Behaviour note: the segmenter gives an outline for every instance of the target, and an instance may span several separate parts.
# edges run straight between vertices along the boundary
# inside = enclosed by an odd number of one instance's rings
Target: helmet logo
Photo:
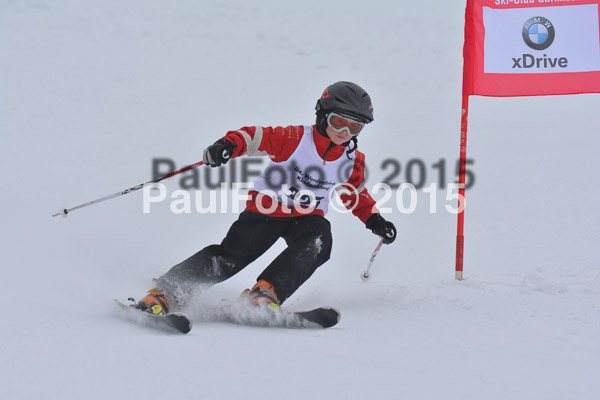
[[[322,98],[325,99],[329,97],[329,92],[328,88],[326,89],[325,90],[322,95]]]

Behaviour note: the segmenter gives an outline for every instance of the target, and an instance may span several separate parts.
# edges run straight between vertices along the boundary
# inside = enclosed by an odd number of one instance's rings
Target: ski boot
[[[251,304],[257,307],[263,307],[274,313],[280,311],[280,304],[274,289],[271,284],[264,280],[259,280],[252,289],[245,289],[240,296],[240,300],[247,300]]]
[[[167,299],[163,292],[159,288],[155,288],[148,291],[148,294],[144,297],[134,306],[135,308],[148,313],[158,315],[168,315],[170,308],[170,303]]]

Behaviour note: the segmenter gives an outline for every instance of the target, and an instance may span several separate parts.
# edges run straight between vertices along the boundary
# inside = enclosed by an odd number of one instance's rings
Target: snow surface
[[[429,213],[429,196],[419,190],[417,211],[405,216],[389,201],[392,213],[385,216],[398,226],[399,239],[379,252],[368,284],[359,279],[378,240],[351,215],[330,213],[335,243],[331,260],[284,305],[292,311],[330,304],[343,310],[341,324],[329,330],[282,330],[197,322],[189,336],[147,330],[120,319],[113,298],[141,297],[154,278],[206,245],[219,242],[237,214],[172,214],[168,202],[154,205],[150,214],[143,214],[141,191],[75,212],[66,219],[49,217],[62,206],[71,207],[150,179],[152,157],[175,159],[178,167],[200,160],[203,149],[230,129],[248,125],[312,124],[315,101],[325,86],[338,80],[353,80],[368,90],[374,100],[376,120],[360,137],[360,149],[367,154],[370,189],[392,172],[380,167],[385,158],[400,160],[404,169],[411,158],[425,160],[428,184],[438,180],[432,164],[446,159],[446,181],[452,183],[459,142],[464,1],[297,1],[157,1],[0,0],[0,141],[2,287],[0,399],[593,399],[600,398],[600,275],[598,158],[600,94],[535,98],[471,98],[468,150],[477,181],[467,194],[464,282],[454,281],[456,217],[444,210],[446,190],[437,190],[437,213]],[[284,247],[282,241],[239,275],[201,295],[189,312],[198,321],[203,305],[235,298]],[[170,192],[181,187],[175,177],[166,183]]]

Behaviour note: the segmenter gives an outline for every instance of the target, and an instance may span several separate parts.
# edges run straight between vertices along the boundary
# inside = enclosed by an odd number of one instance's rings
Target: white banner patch
[[[485,32],[484,47],[484,73],[548,73],[600,71],[600,45],[598,11],[598,4],[583,5],[506,9],[493,9],[483,6],[483,16]]]

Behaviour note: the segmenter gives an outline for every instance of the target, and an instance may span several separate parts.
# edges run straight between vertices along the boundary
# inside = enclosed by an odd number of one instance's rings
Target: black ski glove
[[[375,234],[379,236],[383,239],[383,243],[388,244],[392,243],[395,240],[397,231],[393,223],[386,220],[378,213],[368,218],[366,222],[366,228],[371,230]]]
[[[206,148],[203,153],[203,160],[204,164],[213,167],[217,167],[227,163],[233,154],[234,150],[239,144],[230,141],[226,139],[220,139],[212,145]]]

